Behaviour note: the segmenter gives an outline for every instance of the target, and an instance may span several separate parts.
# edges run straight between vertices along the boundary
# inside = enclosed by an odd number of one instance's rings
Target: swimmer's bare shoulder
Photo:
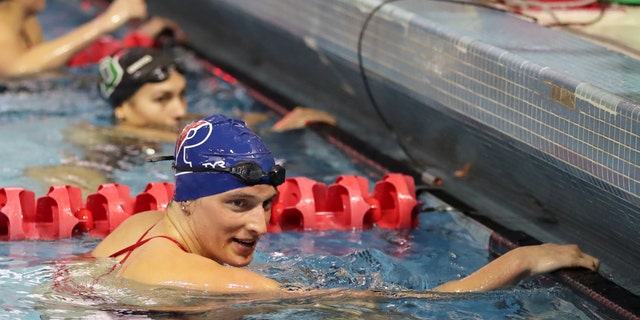
[[[178,286],[189,289],[204,290],[215,292],[279,292],[280,283],[247,269],[220,265],[215,261],[199,255],[184,252],[171,241],[160,239],[149,242],[132,253],[126,263],[119,272],[120,277],[148,284]],[[141,234],[162,219],[165,215],[165,211],[148,211],[136,214],[127,219],[104,239],[91,253],[92,257],[101,258],[108,257],[115,252],[137,242]]]
[[[160,220],[161,220],[164,215],[164,211],[147,211],[139,213],[133,215],[124,221],[102,241],[98,245],[91,253],[91,255],[98,258],[103,257],[107,257],[123,248],[136,242],[142,233]]]
[[[220,293],[234,293],[281,292],[279,283],[262,275],[247,269],[222,265],[211,259],[196,254],[184,252],[170,241],[158,239],[149,242],[144,246],[133,252],[118,275],[124,278],[148,284],[178,286],[185,289],[202,290]]]

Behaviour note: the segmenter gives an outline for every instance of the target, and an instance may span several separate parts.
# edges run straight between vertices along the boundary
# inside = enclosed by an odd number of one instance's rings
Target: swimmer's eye
[[[274,198],[271,198],[271,199],[264,201],[262,207],[263,205],[264,210],[269,211],[271,210],[274,200]]]
[[[248,202],[246,200],[242,199],[236,199],[226,202],[236,211],[242,211],[246,210],[249,206]]]
[[[155,99],[154,100],[159,103],[161,104],[165,104],[169,102],[171,98],[171,95],[167,94],[163,94]]]

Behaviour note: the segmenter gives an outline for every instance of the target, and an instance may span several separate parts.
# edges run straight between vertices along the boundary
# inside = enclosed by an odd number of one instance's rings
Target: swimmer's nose
[[[252,234],[261,236],[267,233],[267,222],[265,218],[265,209],[261,207],[257,207],[257,208],[251,211],[248,215],[248,220],[246,224],[246,227]]]
[[[174,99],[172,104],[171,107],[171,114],[173,118],[175,121],[179,121],[185,117],[187,113],[187,107],[186,103],[184,99]]]
[[[181,118],[185,116],[187,112],[187,106],[185,101],[183,100],[185,99],[177,99],[177,100],[174,106],[175,113],[176,117],[177,117]]]

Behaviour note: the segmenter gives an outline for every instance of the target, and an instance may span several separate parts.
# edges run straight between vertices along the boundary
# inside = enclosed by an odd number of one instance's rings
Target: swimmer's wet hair
[[[108,101],[114,108],[119,106],[125,101],[135,94],[143,85],[150,82],[155,83],[164,81],[169,77],[172,70],[176,70],[180,73],[185,74],[172,57],[167,53],[157,49],[141,47],[134,47],[122,50],[114,55],[103,58],[99,63],[100,79],[99,87],[102,97]]]

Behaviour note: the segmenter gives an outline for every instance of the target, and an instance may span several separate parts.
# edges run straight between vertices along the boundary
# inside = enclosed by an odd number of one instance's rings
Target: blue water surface
[[[188,315],[197,318],[285,319],[289,317],[372,319],[432,319],[436,318],[463,319],[599,319],[594,306],[578,298],[569,290],[543,277],[530,279],[515,287],[488,293],[458,294],[444,294],[425,297],[420,295],[405,297],[394,293],[420,293],[443,282],[465,276],[488,261],[487,251],[477,238],[477,230],[464,228],[455,213],[441,211],[420,214],[420,227],[414,230],[388,230],[376,228],[364,231],[328,231],[269,233],[260,242],[256,259],[249,268],[285,283],[294,283],[298,286],[315,289],[348,288],[355,291],[372,290],[382,293],[379,297],[359,298],[348,291],[336,296],[321,296],[310,299],[244,299],[208,293],[176,290],[162,291],[156,289],[145,292],[151,296],[138,308],[129,302],[101,299],[89,300],[78,297],[76,292],[54,291],[38,287],[51,287],[54,270],[53,262],[80,255],[92,249],[100,239],[88,237],[50,241],[21,241],[0,243],[0,304],[5,311],[0,318],[13,319],[32,319],[66,317],[81,318],[104,317],[117,318],[134,314],[139,318],[171,318]],[[167,296],[179,297],[168,306],[179,310],[180,306],[199,307],[197,312],[161,312],[145,310],[163,304],[156,302]],[[112,289],[113,297],[123,294],[122,290]],[[146,294],[139,290],[135,295]]]

